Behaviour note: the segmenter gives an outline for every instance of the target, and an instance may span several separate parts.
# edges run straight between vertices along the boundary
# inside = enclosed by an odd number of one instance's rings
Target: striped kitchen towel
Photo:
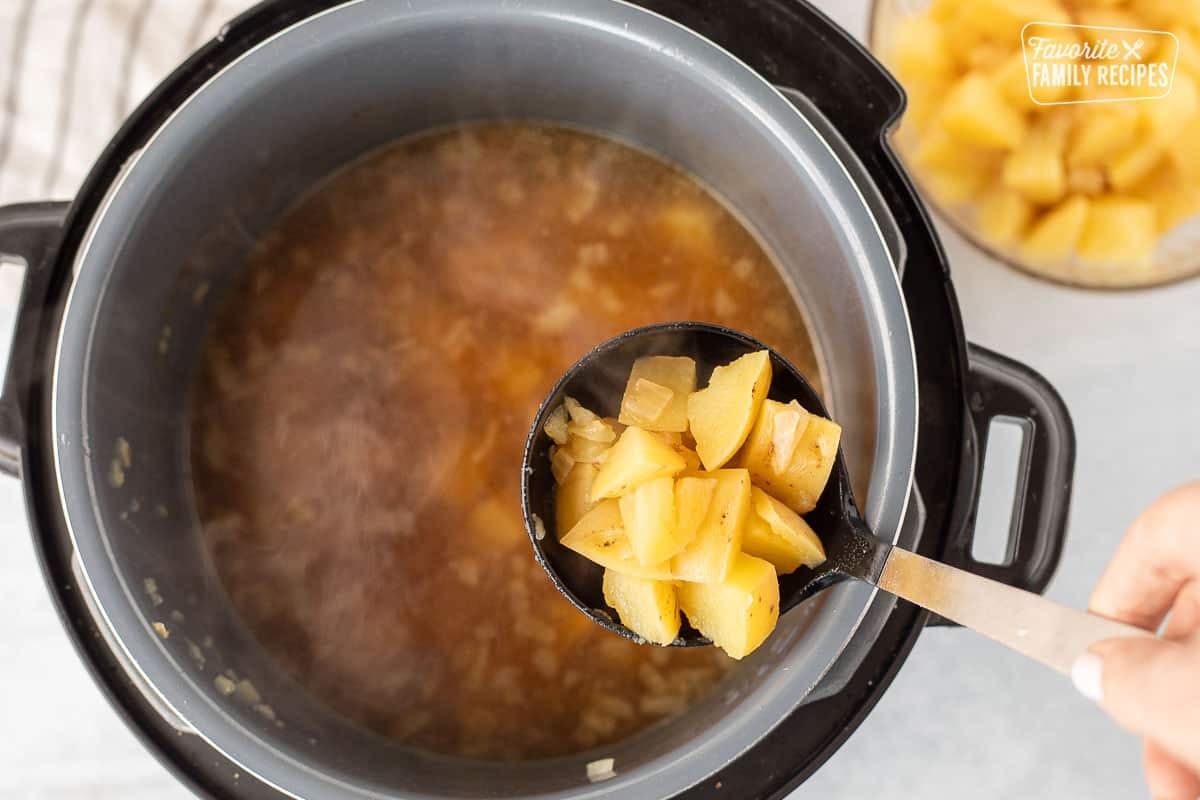
[[[0,204],[47,199],[68,199],[74,195],[90,167],[121,122],[154,85],[231,18],[254,3],[250,0],[0,0]]]

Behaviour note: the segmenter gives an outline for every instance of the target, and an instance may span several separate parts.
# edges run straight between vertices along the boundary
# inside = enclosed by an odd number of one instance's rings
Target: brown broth
[[[538,404],[561,373],[594,344],[632,327],[675,318],[714,321],[747,331],[776,346],[811,376],[817,368],[802,318],[766,254],[738,220],[690,178],[643,153],[585,133],[526,123],[495,123],[437,132],[390,145],[325,181],[284,216],[256,249],[218,319],[195,392],[194,465],[197,501],[211,553],[234,604],[267,649],[309,690],[346,716],[416,747],[481,758],[522,759],[566,754],[613,741],[683,709],[714,687],[733,664],[716,649],[669,649],[635,645],[592,624],[559,596],[532,557],[520,516],[519,477],[523,443]]]

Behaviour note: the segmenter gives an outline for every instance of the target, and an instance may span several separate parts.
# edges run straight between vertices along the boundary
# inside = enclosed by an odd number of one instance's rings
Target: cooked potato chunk
[[[556,496],[556,528],[560,536],[571,530],[593,505],[590,490],[598,469],[595,465],[587,463],[575,463],[567,474],[564,480],[560,482]]]
[[[1048,212],[1034,224],[1023,245],[1023,250],[1026,257],[1035,261],[1057,261],[1069,257],[1074,251],[1086,220],[1089,202],[1086,197],[1076,195],[1070,197]]]
[[[891,62],[897,74],[906,84],[918,80],[933,82],[946,80],[952,75],[954,68],[944,37],[942,27],[933,20],[922,15],[910,15],[899,22],[894,42]]]
[[[1080,258],[1096,264],[1135,265],[1149,267],[1157,236],[1154,207],[1152,203],[1120,198],[1100,198],[1091,203],[1078,247]]]
[[[1130,189],[1152,172],[1165,157],[1165,150],[1160,144],[1154,142],[1147,144],[1138,144],[1113,157],[1108,166],[1108,181],[1113,188],[1122,191]]]
[[[700,476],[684,476],[675,480],[676,533],[679,539],[683,541],[685,547],[693,541],[705,519],[714,496],[718,482],[716,478]]]
[[[1021,193],[1006,189],[997,189],[987,194],[980,202],[978,213],[978,222],[981,233],[988,242],[999,245],[1005,245],[1017,240],[1029,223],[1033,215],[1033,206]]]
[[[745,524],[751,506],[750,475],[745,469],[724,469],[705,474],[714,482],[712,498],[691,542],[671,562],[671,574],[676,579],[699,582],[718,582],[725,578],[736,554],[740,551]]]
[[[574,398],[569,396],[564,399],[564,407],[569,417],[569,421],[574,423],[585,424],[601,418],[598,415],[588,409],[581,404]]]
[[[675,585],[669,582],[624,575],[606,568],[603,579],[603,594],[607,604],[617,611],[620,623],[651,643],[667,646],[677,638],[681,623]]]
[[[779,612],[779,586],[774,566],[762,559],[738,553],[723,581],[715,583],[680,583],[678,590],[679,606],[693,626],[734,659],[740,659],[758,647],[775,627]]]
[[[652,356],[638,359],[634,362],[623,396],[619,418],[623,424],[634,425],[650,431],[682,432],[688,429],[687,398],[696,388],[696,366],[694,360],[686,357]]]
[[[835,460],[842,428],[832,421],[807,413],[807,423],[791,458],[784,469],[776,469],[774,428],[776,417],[789,410],[789,405],[767,399],[763,405],[751,435],[733,463],[749,470],[754,483],[801,514],[813,510],[827,482]]]
[[[687,466],[684,457],[662,439],[653,433],[631,426],[626,429],[608,453],[593,482],[592,495],[594,500],[617,497],[631,491],[641,484],[657,478],[672,477],[682,471]]]
[[[605,442],[576,435],[569,435],[567,444],[558,449],[574,461],[597,464],[604,462],[613,445],[609,442]]]
[[[669,563],[646,566],[639,564],[633,553],[632,546],[623,526],[618,502],[612,498],[598,503],[584,515],[574,527],[561,537],[561,544],[597,564],[624,574],[660,580],[671,580],[671,572]]]
[[[552,446],[550,451],[551,469],[556,483],[561,484],[565,481],[570,472],[577,462],[565,447],[556,447]]]
[[[752,510],[743,539],[743,552],[769,561],[781,575],[793,572],[800,566],[813,567],[825,562],[825,552],[819,539],[807,522],[784,504],[755,486],[752,490]]]
[[[652,423],[661,417],[674,396],[673,392],[667,387],[644,378],[639,378],[630,381],[623,399],[621,411],[627,424],[636,424],[648,430],[652,428],[647,422]]]
[[[696,450],[705,468],[709,470],[718,469],[731,459],[747,437],[769,388],[772,376],[770,358],[767,350],[747,354],[727,365],[714,369],[707,387],[690,395],[687,402],[689,428],[696,441]]]
[[[616,432],[605,420],[596,417],[584,423],[572,421],[568,423],[567,428],[568,437],[576,437],[604,444],[611,444],[617,437]]]
[[[1025,119],[1015,108],[1006,102],[996,86],[983,75],[970,72],[954,86],[945,100],[939,119],[945,130],[965,143],[981,147],[1004,148],[1015,148],[1021,141],[1025,132]]]
[[[568,416],[565,406],[557,406],[548,416],[543,428],[546,434],[558,445],[566,445],[568,438]]]
[[[677,537],[674,478],[662,477],[643,483],[631,492],[619,498],[619,505],[623,522],[635,556],[641,565],[659,564],[681,551],[686,542]]]
[[[1045,143],[1031,144],[1009,153],[1003,165],[1003,181],[1004,185],[1019,192],[1033,203],[1050,204],[1060,200],[1066,189],[1066,172],[1060,151]]]
[[[1138,126],[1131,110],[1116,106],[1111,109],[1093,110],[1076,128],[1067,153],[1068,163],[1073,166],[1094,166],[1101,165],[1136,141],[1138,134]]]

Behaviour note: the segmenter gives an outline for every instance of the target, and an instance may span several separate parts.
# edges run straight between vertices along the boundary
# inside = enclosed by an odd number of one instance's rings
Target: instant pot
[[[65,625],[98,683],[151,750],[196,793],[213,798],[672,797],[781,797],[815,771],[867,716],[925,626],[942,622],[867,585],[840,585],[785,617],[768,645],[739,665],[711,698],[624,741],[568,758],[505,764],[449,758],[407,749],[339,717],[292,682],[255,642],[229,603],[201,540],[189,474],[190,385],[214,311],[259,234],[317,180],[367,151],[409,133],[466,120],[533,118],[580,126],[655,152],[697,176],[747,219],[794,288],[820,355],[829,404],[848,432],[842,446],[874,530],[908,549],[1025,589],[1043,590],[1062,552],[1074,454],[1070,419],[1056,392],[1031,369],[965,342],[946,260],[923,207],[888,145],[888,133],[905,106],[901,89],[869,54],[821,14],[799,0],[643,0],[315,0],[264,3],[234,20],[157,88],[118,132],[73,201],[0,208],[0,252],[27,264],[12,354],[0,404],[0,465],[22,479],[40,560]],[[998,565],[974,560],[971,539],[989,427],[999,417],[1023,426],[1024,443],[1007,558]],[[597,758],[614,758],[614,775],[593,784],[585,766]]]

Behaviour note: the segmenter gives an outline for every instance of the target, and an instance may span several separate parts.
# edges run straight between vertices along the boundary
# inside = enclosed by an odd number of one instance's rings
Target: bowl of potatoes
[[[1197,275],[1200,265],[1195,242],[1200,236],[1200,148],[1191,132],[1200,119],[1200,5],[1188,2],[1073,0],[962,0],[877,0],[870,15],[869,44],[906,90],[909,104],[892,141],[927,201],[966,238],[1000,260],[1033,275],[1071,285],[1102,288],[1128,288],[1157,285]],[[1069,84],[1031,90],[1024,29],[1043,22],[1085,44],[1087,32],[1127,32],[1146,45],[1128,60],[1161,59],[1173,79],[1157,97],[1134,97],[1115,89]],[[1087,54],[1063,59],[1068,70],[1087,65]]]

